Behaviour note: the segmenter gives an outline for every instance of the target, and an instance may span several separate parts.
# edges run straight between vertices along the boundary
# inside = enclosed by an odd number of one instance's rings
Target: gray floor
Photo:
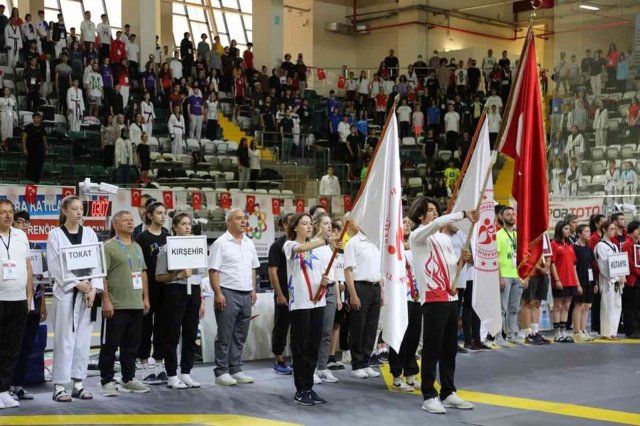
[[[36,396],[35,401],[26,402],[18,409],[0,411],[0,425],[5,415],[54,414],[134,414],[191,413],[199,414],[230,413],[308,425],[401,425],[425,422],[432,424],[516,425],[549,424],[558,425],[595,424],[599,422],[579,418],[497,406],[477,404],[475,410],[464,412],[452,410],[445,416],[432,415],[420,410],[421,396],[390,393],[382,379],[355,380],[349,377],[349,369],[337,372],[341,383],[317,385],[316,391],[330,401],[327,405],[303,408],[292,404],[293,388],[292,377],[273,375],[269,361],[247,363],[245,370],[256,378],[256,383],[225,388],[214,385],[211,367],[200,365],[193,372],[193,377],[205,384],[202,390],[171,391],[161,386],[153,386],[151,394],[136,395],[128,394],[106,399],[99,394],[97,377],[88,378],[87,387],[97,396],[93,402],[75,401],[67,405],[51,401],[51,384],[30,389]],[[519,347],[484,353],[458,355],[457,384],[459,389],[473,391],[629,412],[640,413],[640,345],[634,344],[556,344],[545,347]]]

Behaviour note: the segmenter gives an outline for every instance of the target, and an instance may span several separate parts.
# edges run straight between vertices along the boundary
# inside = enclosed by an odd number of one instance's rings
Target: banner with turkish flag
[[[64,198],[71,195],[75,195],[76,192],[75,187],[63,187],[62,190],[62,198]]]
[[[174,207],[174,196],[173,191],[163,191],[162,193],[163,205],[164,203],[166,209],[173,209]]]
[[[222,192],[220,195],[219,204],[221,208],[225,209],[229,209],[231,205],[231,197],[229,192]]]
[[[297,200],[296,201],[296,213],[304,213],[305,209],[305,204],[303,199],[299,199]]]
[[[346,77],[342,76],[339,76],[337,83],[337,87],[340,89],[344,89],[346,86]]]
[[[275,215],[279,215],[281,214],[281,210],[280,199],[276,198],[272,198],[272,213]]]
[[[140,205],[141,201],[142,191],[141,189],[132,189],[130,190],[131,194],[131,206],[134,207],[141,207]]]
[[[194,191],[191,195],[191,205],[194,210],[197,211],[201,210],[202,206],[202,194],[201,192]]]
[[[543,248],[542,235],[548,229],[549,216],[547,179],[546,175],[545,136],[537,66],[537,62],[533,31],[531,26],[528,31],[521,56],[521,60],[506,107],[497,150],[515,160],[515,169],[512,187],[512,195],[517,203],[517,255],[518,273],[521,279],[528,279],[542,255]]]
[[[321,81],[326,79],[326,73],[324,69],[323,68],[319,68],[317,71],[317,77],[319,78],[317,79]]]
[[[344,207],[344,211],[346,212],[350,212],[352,209],[352,197],[349,195],[344,195],[343,197]]]
[[[327,213],[330,213],[330,206],[329,199],[326,197],[320,197],[319,200],[319,204],[324,208]]]
[[[245,210],[250,214],[254,213],[255,209],[255,202],[256,200],[255,195],[247,195],[246,198],[246,206]]]
[[[37,190],[37,185],[29,184],[27,184],[25,188],[25,193],[24,198],[26,203],[29,204],[35,204],[36,202]]]

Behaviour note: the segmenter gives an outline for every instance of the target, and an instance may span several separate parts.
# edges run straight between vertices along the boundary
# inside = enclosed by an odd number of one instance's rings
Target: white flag
[[[482,196],[480,221],[475,224],[471,239],[471,251],[474,261],[473,273],[469,277],[473,282],[473,292],[472,305],[474,310],[482,321],[487,323],[487,327],[490,334],[495,336],[502,329],[497,250],[496,246],[495,209],[492,178],[489,174],[485,192],[481,194],[483,185],[492,166],[488,127],[488,120],[485,119],[454,204],[453,212],[476,209],[480,197]],[[467,234],[471,225],[470,221],[460,221],[459,226],[460,230]]]
[[[368,238],[372,242],[379,248],[381,255],[381,269],[385,284],[383,338],[386,343],[397,352],[399,351],[408,322],[406,288],[406,259],[404,253],[404,238],[402,228],[402,196],[398,130],[395,109],[391,108],[386,129],[381,137],[368,169],[368,173],[349,216],[349,220],[353,221]]]

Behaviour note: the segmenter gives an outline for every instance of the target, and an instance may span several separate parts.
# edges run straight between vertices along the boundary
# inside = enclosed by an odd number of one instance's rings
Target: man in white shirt
[[[129,73],[130,79],[134,80],[138,80],[139,68],[139,54],[140,48],[136,41],[136,34],[131,34],[129,38],[129,42],[130,43],[126,44],[127,57],[129,64]]]
[[[81,32],[81,40],[84,42],[85,50],[89,50],[89,43],[95,43],[96,33],[96,26],[91,20],[91,11],[86,11],[84,15],[84,19],[81,24],[80,28]]]
[[[175,83],[177,83],[182,79],[183,75],[183,67],[182,63],[179,58],[179,53],[177,50],[174,54],[174,58],[170,61],[169,65],[172,77]]]
[[[18,401],[14,401],[9,392],[12,382],[15,368],[21,349],[24,332],[33,294],[29,244],[26,234],[22,231],[12,227],[14,216],[14,208],[11,201],[4,199],[0,201],[0,255],[2,267],[0,275],[0,336],[2,336],[2,349],[0,353],[0,408],[10,408],[19,406]]]
[[[210,248],[209,262],[209,278],[215,294],[214,300],[217,331],[215,342],[215,368],[216,384],[227,386],[243,383],[253,383],[253,378],[242,372],[242,353],[248,334],[251,317],[251,308],[256,302],[256,270],[260,265],[254,244],[245,234],[247,219],[243,210],[236,208],[230,210],[226,215],[227,232],[217,239]]]
[[[398,120],[399,130],[399,135],[400,139],[410,136],[411,130],[411,116],[412,112],[411,107],[408,106],[406,99],[402,99],[402,103],[396,110]]]
[[[35,26],[38,39],[38,51],[41,55],[43,52],[43,48],[47,48],[47,51],[49,51],[48,46],[49,42],[48,39],[49,31],[49,27],[48,23],[45,19],[44,14],[44,10],[38,10],[38,21]]]
[[[338,196],[341,194],[341,190],[339,181],[338,177],[334,175],[334,169],[333,165],[328,165],[327,174],[322,177],[320,181],[319,194],[322,196]]]
[[[458,142],[460,127],[460,115],[454,109],[454,105],[450,103],[448,106],[448,112],[445,114],[444,119],[445,128],[447,144],[447,149],[451,151],[452,153],[457,150],[458,146]]]
[[[501,114],[503,106],[503,103],[501,97],[497,95],[497,91],[495,89],[491,89],[491,96],[487,97],[487,99],[484,108],[486,109],[484,110],[489,110],[492,105],[496,105],[498,114]]]
[[[351,308],[350,321],[350,351],[352,359],[352,377],[363,379],[377,377],[381,375],[370,367],[370,357],[375,343],[383,290],[380,260],[380,252],[377,247],[362,234],[354,222],[348,222],[348,231],[351,237],[345,249],[344,258],[344,272],[346,284],[350,295],[349,303]]]
[[[490,145],[490,149],[493,150],[497,139],[497,136],[500,130],[501,121],[501,117],[497,110],[497,104],[492,104],[490,109],[486,117],[487,117],[489,133]]]
[[[107,14],[102,14],[101,16],[102,22],[98,24],[97,29],[98,35],[100,38],[101,47],[100,45],[100,58],[109,57],[112,33]]]

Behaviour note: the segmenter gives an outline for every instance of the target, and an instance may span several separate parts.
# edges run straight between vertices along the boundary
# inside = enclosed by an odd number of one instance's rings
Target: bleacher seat
[[[606,177],[603,173],[598,175],[593,175],[591,183],[590,188],[592,192],[595,191],[603,190],[606,179]]]
[[[416,167],[416,172],[418,176],[418,177],[422,178],[426,177],[427,167],[427,165],[425,164],[418,164]]]
[[[624,158],[630,158],[636,155],[636,148],[637,148],[635,143],[629,143],[631,144],[627,144],[623,145],[620,151],[620,156]]]
[[[221,141],[217,141],[216,146],[216,151],[219,156],[222,155],[226,155],[227,153],[228,146],[227,142]]]
[[[451,151],[447,150],[440,150],[438,154],[440,159],[443,161],[448,161],[452,158],[453,154]]]
[[[422,191],[423,187],[422,179],[418,177],[410,177],[408,181],[408,192],[411,194],[415,194],[420,191]]]
[[[176,155],[176,161],[181,162],[185,168],[191,167],[192,163],[192,159],[191,155],[187,154],[180,154]]]
[[[153,152],[159,152],[159,143],[157,138],[155,137],[150,137],[148,140],[148,144],[150,147],[150,151]]]
[[[601,160],[599,161],[593,161],[591,164],[591,173],[594,177],[598,175],[604,175],[604,174],[606,167],[606,162],[605,160]]]
[[[216,146],[214,142],[210,140],[206,139],[201,139],[200,143],[203,156],[204,155],[215,155],[216,151]]]
[[[406,137],[402,138],[401,144],[403,147],[408,146],[416,146],[416,141],[414,137]]]
[[[276,195],[280,196],[282,194],[280,190],[281,189],[269,189],[268,192],[271,195]]]
[[[591,156],[592,160],[597,161],[603,160],[605,157],[605,148],[603,147],[597,146],[599,147],[593,147],[591,150]]]
[[[198,179],[206,180],[207,179],[211,179],[211,177],[209,171],[204,170],[200,170],[195,172]]]
[[[231,157],[223,156],[225,157],[219,157],[220,163],[219,163],[222,170],[223,171],[227,171],[231,169],[232,167],[232,162]]]
[[[159,143],[159,148],[161,152],[171,152],[171,139],[166,137],[161,137],[157,139]]]
[[[620,145],[614,144],[615,145],[611,145],[606,148],[606,156],[608,160],[616,160],[620,158]]]
[[[186,139],[186,146],[187,154],[190,154],[195,151],[200,151],[200,146],[199,142],[195,139]]]
[[[591,162],[586,160],[583,160],[580,164],[580,168],[581,172],[583,175],[590,174],[591,170]]]

